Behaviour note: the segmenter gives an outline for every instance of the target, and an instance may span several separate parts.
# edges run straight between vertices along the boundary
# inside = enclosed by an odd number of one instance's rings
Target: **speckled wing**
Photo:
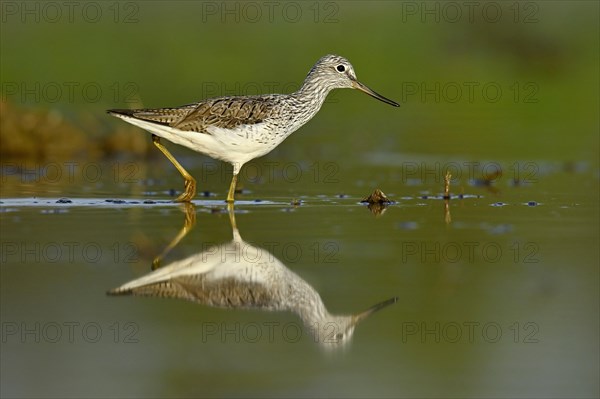
[[[234,129],[240,126],[258,124],[279,113],[280,108],[276,106],[276,102],[272,96],[249,97],[224,97],[205,100],[201,102],[173,108],[145,109],[136,109],[132,110],[122,109],[108,110],[109,113],[132,117],[141,120],[175,128],[184,131],[191,131],[210,134],[210,126],[225,129]]]
[[[170,126],[185,131],[192,131],[208,133],[208,127],[216,127],[224,129],[232,129],[244,125],[251,125],[262,123],[266,119],[275,116],[277,108],[272,100],[267,97],[228,97],[209,100],[198,103],[196,107],[179,120]]]
[[[111,109],[106,112],[120,116],[124,116],[155,123],[160,125],[171,126],[179,121],[196,108],[198,104],[198,103],[172,108],[148,109]]]
[[[124,295],[147,296],[182,299],[210,306],[230,308],[271,308],[273,300],[271,291],[261,283],[255,282],[241,282],[234,278],[216,279],[218,280],[208,279],[203,274],[176,277],[168,280],[127,289],[118,288],[108,292],[109,295]]]

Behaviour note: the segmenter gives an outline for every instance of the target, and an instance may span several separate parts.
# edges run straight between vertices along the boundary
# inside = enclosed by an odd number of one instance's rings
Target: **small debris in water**
[[[155,204],[156,202],[152,200],[145,200],[144,199],[143,204]]]
[[[413,221],[403,221],[398,224],[398,227],[402,230],[415,230],[419,228],[418,223]]]
[[[203,197],[212,197],[217,195],[213,193],[212,193],[209,191],[204,191],[199,194]]]
[[[526,203],[528,204],[526,205],[533,207],[538,205],[539,204],[535,201],[530,201]]]
[[[405,184],[408,186],[420,186],[424,183],[423,182],[421,179],[411,178],[407,178]]]
[[[370,204],[367,204],[367,207],[375,217],[379,217],[384,214],[387,209],[389,203],[374,203]]]
[[[290,204],[290,205],[297,206],[301,206],[303,203],[304,202],[300,199],[293,199]]]
[[[68,203],[72,203],[72,200],[71,200],[67,198],[60,198],[60,199],[56,201],[56,203],[60,203],[64,204]]]
[[[513,228],[514,227],[510,224],[501,224],[491,227],[487,230],[489,234],[495,235],[499,235],[506,234],[512,232]]]
[[[516,178],[512,178],[514,179],[509,180],[508,184],[511,186],[516,187],[518,187],[524,185],[526,184],[522,181]]]
[[[39,212],[42,214],[61,214],[68,213],[68,209],[46,209]]]
[[[148,179],[142,179],[140,180],[140,184],[144,186],[151,186],[156,185],[156,181],[155,180],[151,178],[146,178]]]
[[[263,201],[262,199],[255,199],[254,201],[255,203],[259,203]]]
[[[502,176],[502,171],[499,169],[497,169],[492,172],[485,175],[480,179],[472,179],[470,183],[474,186],[484,186],[482,187],[490,186],[494,181]]]
[[[375,191],[369,196],[360,201],[364,203],[368,204],[368,209],[377,217],[382,215],[385,211],[388,205],[392,203],[383,192],[379,189],[375,189]]]
[[[498,207],[506,206],[508,204],[501,202],[497,202],[492,204],[491,205],[491,206]]]
[[[342,199],[344,198],[348,198],[348,195],[346,194],[338,194],[337,197]]]
[[[176,194],[176,190],[174,189],[170,189],[169,188],[168,193],[171,196],[175,196]]]
[[[392,203],[383,192],[379,189],[375,189],[375,191],[369,196],[360,201],[362,202],[360,203],[377,204],[388,204]]]
[[[112,202],[115,204],[124,204],[127,202],[124,200],[120,200],[121,199],[117,200],[113,200]]]

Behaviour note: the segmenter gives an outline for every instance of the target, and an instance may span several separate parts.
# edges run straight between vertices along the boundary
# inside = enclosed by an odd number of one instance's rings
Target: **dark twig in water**
[[[444,188],[444,196],[442,197],[446,200],[449,200],[450,198],[450,189],[451,175],[450,171],[447,171],[444,179],[445,183]]]
[[[451,175],[450,171],[447,171],[444,180],[445,181],[444,188],[444,195],[443,197],[445,201],[445,221],[447,225],[451,222],[451,218],[449,206],[449,201],[451,197],[450,194],[450,189]]]

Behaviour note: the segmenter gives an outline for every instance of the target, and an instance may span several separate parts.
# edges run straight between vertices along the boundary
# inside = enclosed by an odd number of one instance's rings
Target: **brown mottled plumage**
[[[351,88],[358,89],[390,105],[398,106],[398,104],[376,93],[358,81],[349,60],[336,55],[328,55],[323,57],[312,67],[300,89],[292,94],[275,94],[251,96],[231,96],[207,99],[196,103],[173,108],[126,110],[118,109],[108,110],[110,114],[149,131],[154,135],[187,147],[233,165],[233,177],[226,202],[233,202],[237,176],[241,168],[246,162],[266,154],[272,150],[291,134],[311,119],[319,110],[331,90],[341,88]],[[188,202],[195,194],[196,182],[160,143],[157,137],[155,144],[171,161],[181,173],[185,180],[185,192],[175,201]]]
[[[154,284],[144,285],[120,291],[116,290],[109,292],[114,295],[131,294],[137,296],[146,296],[177,299],[185,300],[208,306],[226,308],[253,308],[271,310],[275,310],[273,292],[260,283],[249,283],[241,285],[235,278],[227,278],[213,282],[201,274],[176,277]]]
[[[111,113],[124,115],[186,131],[192,131],[202,133],[209,133],[207,128],[211,126],[227,129],[233,129],[242,125],[250,125],[263,122],[267,118],[277,117],[279,108],[275,107],[273,102],[263,96],[225,97],[209,99],[204,101],[176,108],[125,110],[110,110]]]

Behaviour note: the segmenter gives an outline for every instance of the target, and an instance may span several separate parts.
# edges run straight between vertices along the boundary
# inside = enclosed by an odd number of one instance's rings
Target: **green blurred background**
[[[383,150],[416,153],[455,155],[475,154],[479,157],[564,160],[598,160],[598,3],[593,1],[503,2],[477,2],[469,6],[460,3],[383,1],[315,2],[249,2],[143,1],[137,2],[77,2],[71,7],[40,2],[3,2],[1,52],[2,107],[2,158],[81,156],[95,159],[120,153],[146,154],[149,140],[103,113],[106,108],[175,106],[190,103],[209,96],[291,91],[299,85],[314,62],[325,53],[338,53],[352,61],[359,79],[379,92],[403,104],[397,111],[350,90],[334,92],[317,118],[277,150],[295,158],[302,153],[324,156]],[[63,132],[36,133],[17,121],[7,121],[14,113],[49,108],[75,125],[72,137]],[[29,141],[17,135],[34,136]]]

